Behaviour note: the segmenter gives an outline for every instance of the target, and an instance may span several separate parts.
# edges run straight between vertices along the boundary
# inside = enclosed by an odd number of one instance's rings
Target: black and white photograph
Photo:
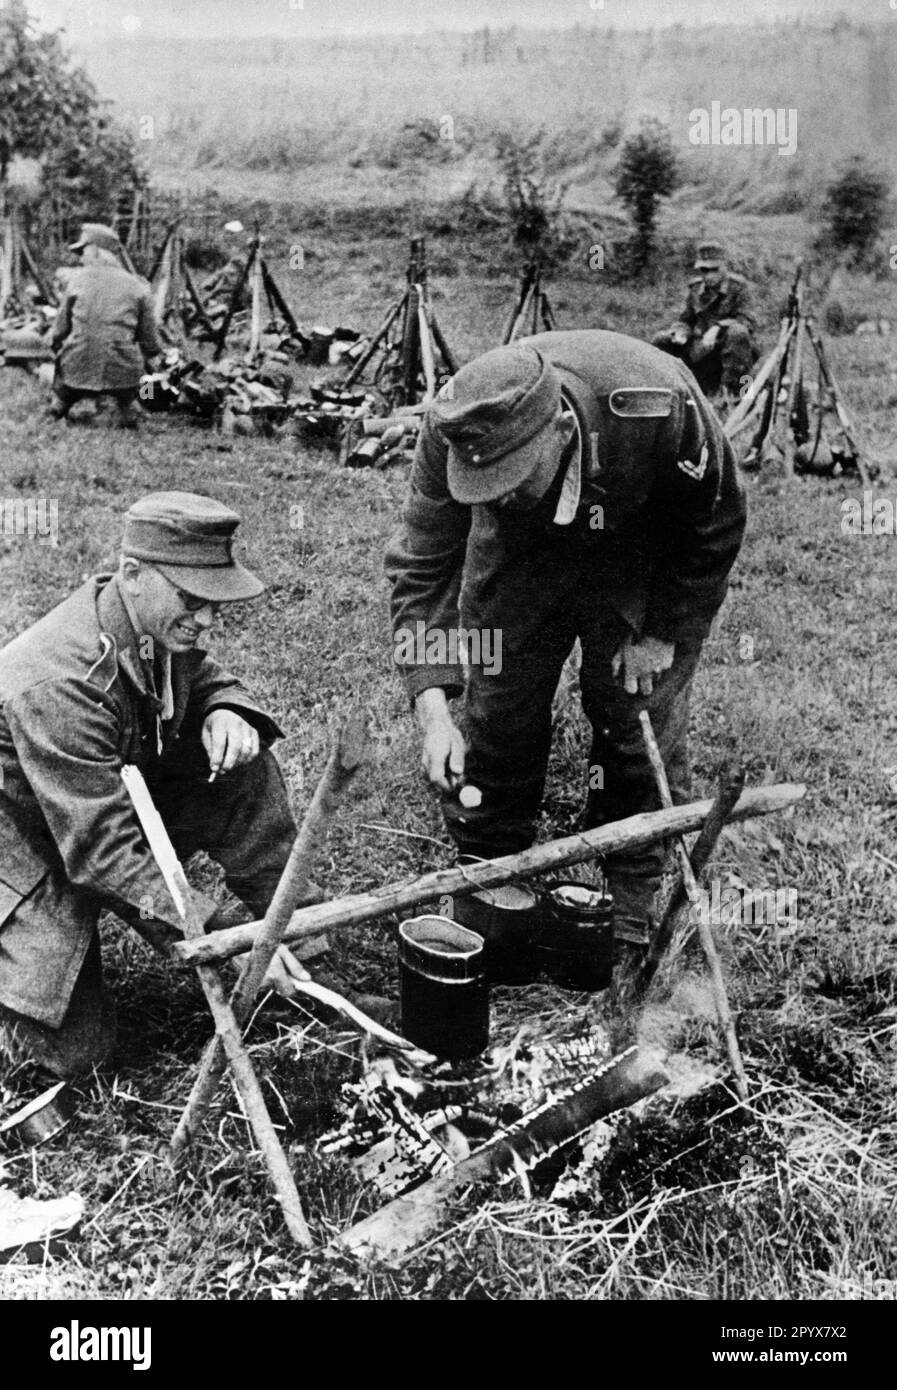
[[[642,1369],[665,1366],[662,1330],[694,1315],[680,1370],[731,1363],[859,1366],[858,1306],[897,1298],[897,437],[897,0],[0,0],[0,1301],[45,1310],[34,1364],[113,1362],[162,1374],[177,1346],[153,1312],[171,1304],[500,1301],[613,1303],[601,1335]]]

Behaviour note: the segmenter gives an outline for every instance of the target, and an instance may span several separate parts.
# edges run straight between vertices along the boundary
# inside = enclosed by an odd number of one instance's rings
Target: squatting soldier
[[[423,735],[423,766],[429,780],[442,790],[446,824],[460,854],[489,858],[523,850],[534,838],[550,749],[553,699],[565,660],[579,638],[581,703],[593,729],[585,825],[594,826],[658,806],[655,784],[643,750],[638,712],[648,708],[677,799],[686,796],[688,698],[701,647],[724,596],[746,523],[745,497],[733,453],[714,413],[684,364],[637,340],[605,331],[547,332],[489,352],[459,370],[430,409],[423,424],[400,530],[388,548],[395,649]],[[663,850],[653,849],[606,862],[622,938],[644,944],[663,861]],[[463,736],[448,705],[464,692]],[[462,779],[481,795],[458,797]]]
[[[680,318],[670,328],[653,338],[654,345],[685,360],[692,369],[703,391],[711,395],[721,388],[732,396],[737,396],[744,377],[750,373],[758,354],[754,338],[756,321],[752,311],[750,287],[747,280],[726,268],[724,248],[718,242],[706,241],[699,246],[694,266],[697,276],[689,282],[689,294]]]
[[[69,248],[81,256],[81,265],[69,277],[50,339],[57,355],[54,389],[57,399],[50,413],[64,419],[77,401],[108,393],[116,400],[118,424],[133,429],[139,422],[138,391],[146,365],[162,352],[149,285],[128,271],[120,261],[120,242],[112,229],[101,224],[86,223],[79,239]]]
[[[123,763],[139,766],[181,858],[203,848],[223,867],[227,885],[247,910],[217,909],[213,899],[196,895],[206,929],[264,915],[297,834],[283,778],[269,745],[283,733],[240,683],[198,645],[222,604],[253,599],[265,586],[232,555],[238,515],[211,498],[173,491],[144,497],[127,512],[118,573],[98,575],[0,651],[0,1072],[27,1060],[60,1077],[76,1076],[102,1061],[113,1042],[111,1008],[103,995],[97,922],[101,909],[111,909],[160,950],[180,934],[180,918],[143,835],[120,775]],[[269,973],[267,984],[289,995],[292,977],[308,978],[302,966],[283,948]]]

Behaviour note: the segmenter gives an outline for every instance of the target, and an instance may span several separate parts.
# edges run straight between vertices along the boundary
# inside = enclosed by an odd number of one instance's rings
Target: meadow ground
[[[741,1112],[721,1085],[622,1129],[606,1162],[563,1200],[512,1190],[480,1192],[458,1207],[447,1236],[401,1269],[358,1270],[349,1259],[301,1258],[289,1241],[232,1095],[222,1089],[218,1110],[187,1174],[174,1179],[164,1149],[209,1028],[198,986],[110,920],[103,939],[109,982],[119,1002],[121,1039],[114,1069],[93,1079],[67,1138],[7,1164],[19,1191],[43,1196],[78,1189],[88,1204],[80,1239],[33,1266],[18,1258],[0,1271],[2,1298],[701,1299],[893,1298],[897,1232],[897,1113],[894,1100],[897,973],[894,828],[897,815],[893,535],[844,535],[841,502],[862,492],[856,479],[785,481],[751,475],[749,537],[696,681],[693,722],[695,792],[707,793],[725,756],[740,749],[751,782],[805,781],[808,796],[793,814],[726,832],[711,875],[725,885],[796,890],[798,909],[784,925],[739,926],[720,934],[754,1100]],[[11,537],[0,540],[0,640],[6,640],[68,593],[84,577],[114,564],[122,508],[147,490],[188,486],[234,504],[243,513],[248,555],[271,585],[263,602],[225,617],[214,645],[261,695],[287,732],[279,751],[298,811],[306,804],[338,719],[356,702],[371,709],[379,759],[334,827],[318,876],[329,897],[417,874],[446,861],[439,811],[420,779],[414,728],[392,669],[381,553],[400,506],[406,473],[340,471],[331,452],[282,441],[229,439],[157,417],[137,436],[47,423],[35,381],[9,370],[0,375],[0,496],[58,500],[59,548]],[[338,1083],[351,1072],[355,1051],[345,1031],[271,1005],[255,1021],[249,1038],[286,1144],[301,1145],[328,1126]],[[304,322],[338,320],[371,329],[401,278],[405,235],[324,236],[295,306]],[[461,358],[495,343],[513,292],[509,262],[449,228],[432,239],[437,311]],[[561,325],[601,325],[644,334],[668,317],[682,289],[678,262],[647,287],[605,286],[574,267],[553,285]],[[708,1012],[699,960],[683,954],[659,978],[643,1031],[723,1072],[724,1055]],[[887,337],[833,340],[834,368],[876,447],[889,453],[895,362]],[[295,1169],[316,1240],[322,1242],[373,1203],[338,1162],[294,1152]],[[586,729],[572,695],[560,709],[542,835],[564,833],[582,805]],[[343,972],[359,990],[397,994],[392,922],[347,935],[335,947]],[[761,291],[768,312],[783,295],[798,228],[786,219],[747,227],[765,257]],[[568,997],[542,988],[529,1007],[558,1008]],[[875,489],[893,502],[897,489],[889,475]],[[432,837],[441,844],[387,833],[382,826]]]

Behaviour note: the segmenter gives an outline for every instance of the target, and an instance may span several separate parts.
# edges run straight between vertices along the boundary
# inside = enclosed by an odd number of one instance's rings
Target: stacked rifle
[[[341,461],[350,466],[382,466],[404,455],[409,444],[414,444],[423,412],[445,382],[458,368],[436,317],[431,300],[425,241],[415,237],[411,243],[405,290],[391,307],[365,351],[358,357],[342,385],[344,390],[351,390],[371,367],[370,381],[380,407],[362,420],[348,420],[341,439]]]
[[[806,316],[803,303],[803,264],[798,263],[776,345],[759,368],[743,398],[725,419],[724,430],[730,441],[752,430],[742,460],[744,467],[780,464],[788,478],[796,471],[835,475],[856,470],[865,485],[869,483],[868,468],[856,427],[848,411],[830,365],[824,343],[811,317]],[[817,360],[818,378],[814,389],[806,379],[807,363],[811,350]]]
[[[543,267],[538,259],[525,263],[519,281],[517,297],[502,340],[502,345],[508,345],[523,333],[537,334],[542,331],[554,331],[557,327],[555,315],[547,293],[542,282]]]

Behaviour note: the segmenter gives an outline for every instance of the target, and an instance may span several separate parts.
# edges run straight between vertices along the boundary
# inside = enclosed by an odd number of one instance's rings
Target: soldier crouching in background
[[[99,224],[85,223],[79,240],[69,248],[81,256],[81,264],[68,278],[50,340],[57,353],[54,391],[57,399],[50,412],[57,418],[66,418],[75,402],[110,394],[116,402],[118,425],[134,429],[139,424],[138,388],[146,366],[162,352],[149,285],[122,265],[120,243],[113,229]]]
[[[656,335],[652,341],[655,346],[688,362],[704,394],[713,395],[720,390],[737,399],[745,376],[749,376],[759,354],[754,339],[756,323],[751,304],[751,292],[747,280],[727,269],[724,249],[720,243],[708,241],[699,246],[694,266],[697,276],[690,281],[687,301],[679,319],[668,329]]]

